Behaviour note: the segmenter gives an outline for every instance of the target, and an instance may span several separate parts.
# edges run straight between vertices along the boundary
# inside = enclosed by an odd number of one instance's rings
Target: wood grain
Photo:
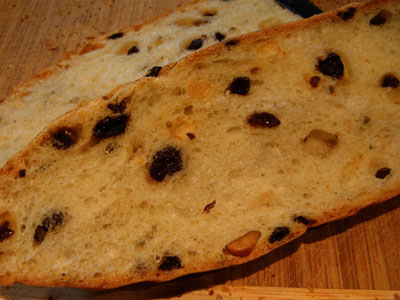
[[[0,296],[0,300],[13,299],[25,300],[48,299],[56,299],[60,300],[75,299],[73,300],[86,299],[107,300],[111,299],[126,300],[151,300],[159,299],[192,300],[204,300],[208,299],[221,300],[283,300],[295,299],[302,300],[322,299],[331,300],[400,300],[399,291],[391,290],[355,290],[321,289],[290,288],[255,286],[227,285],[215,286],[197,289],[195,285],[185,285],[174,283],[166,283],[158,285],[137,285],[127,288],[115,290],[110,293],[100,292],[87,292],[79,290],[65,289],[52,290],[43,288],[38,292],[37,290],[21,295],[17,290],[8,292],[7,295]]]
[[[342,220],[330,223],[308,231],[304,236],[250,263],[217,271],[191,275],[178,279],[168,284],[188,285],[196,283],[197,288],[208,288],[222,284],[247,286],[295,287],[311,288],[400,290],[400,198],[396,198],[376,206],[367,208],[355,216]],[[67,51],[72,50],[79,44],[83,44],[92,38],[145,20],[185,2],[180,0],[100,0],[96,1],[72,0],[1,0],[0,5],[0,99],[4,98],[17,85],[51,64],[61,59]],[[31,299],[23,296],[38,295],[36,298],[59,294],[66,289],[46,289],[18,285],[8,289],[0,289],[0,294],[7,299]],[[109,292],[95,293],[95,299],[110,299],[114,291],[128,295],[140,289],[147,289],[147,284],[139,284]],[[165,284],[150,284],[162,289]],[[87,295],[85,291],[77,291]]]

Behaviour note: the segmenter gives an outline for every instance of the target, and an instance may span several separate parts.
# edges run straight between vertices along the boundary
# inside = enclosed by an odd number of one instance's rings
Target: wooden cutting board
[[[355,216],[318,227],[310,230],[302,237],[254,261],[243,265],[206,273],[190,275],[165,284],[137,284],[114,291],[89,293],[74,289],[73,295],[85,298],[106,299],[128,299],[130,295],[149,289],[165,290],[173,294],[177,287],[211,288],[217,285],[285,287],[307,288],[400,290],[400,197],[376,206],[367,208]],[[66,52],[102,34],[114,31],[150,18],[187,1],[176,0],[0,0],[0,100],[7,96],[12,88],[63,57]],[[0,289],[0,299],[26,299],[31,296],[36,299],[57,299],[63,295],[72,295],[71,290],[38,288],[17,285],[7,289]],[[327,8],[336,5],[337,1],[322,0]]]

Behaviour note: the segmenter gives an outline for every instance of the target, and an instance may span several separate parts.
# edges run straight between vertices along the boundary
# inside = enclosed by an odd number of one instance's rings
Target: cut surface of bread
[[[106,97],[98,98],[52,122],[39,136],[5,166],[0,183],[0,285],[9,285],[16,281],[38,285],[110,288],[144,280],[164,281],[186,274],[225,267],[252,260],[301,235],[309,227],[353,214],[364,207],[390,198],[400,193],[400,171],[399,49],[400,1],[378,0],[366,4],[354,5],[305,20],[242,36],[198,52],[162,69],[157,77],[145,78],[117,89]]]
[[[209,0],[196,0],[189,3],[173,12],[141,25],[118,32],[111,33],[100,39],[93,41],[75,53],[71,53],[65,60],[39,74],[31,81],[22,85],[0,105],[0,165],[3,166],[9,158],[20,150],[42,130],[48,123],[69,110],[77,107],[86,101],[106,94],[119,85],[133,81],[145,75],[153,66],[161,66],[175,61],[199,49],[209,46],[229,37],[270,27],[286,22],[299,19],[300,17],[281,7],[272,0],[239,0],[231,1]]]
[[[313,3],[318,6],[318,7],[324,11],[327,11],[333,9],[349,4],[353,2],[367,2],[364,0],[359,1],[345,0],[313,0]]]

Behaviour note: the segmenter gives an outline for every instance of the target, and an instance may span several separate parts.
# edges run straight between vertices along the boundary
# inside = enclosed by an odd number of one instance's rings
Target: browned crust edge
[[[51,278],[36,277],[30,274],[29,278],[16,276],[0,277],[0,285],[10,285],[16,282],[26,283],[25,284],[80,288],[89,289],[107,289],[114,288],[142,281],[153,281],[157,282],[170,280],[187,274],[213,270],[244,263],[255,259],[268,253],[282,245],[287,243],[297,238],[306,232],[307,226],[300,225],[294,228],[288,238],[281,242],[272,244],[266,241],[258,244],[256,249],[248,256],[243,258],[233,257],[228,261],[223,263],[219,262],[206,262],[200,265],[187,267],[169,272],[160,272],[155,270],[144,275],[130,276],[125,275],[111,276],[101,279],[91,279],[80,282],[70,281],[58,281]],[[342,219],[355,214],[362,209],[368,206],[377,204],[392,198],[400,194],[400,182],[396,182],[391,189],[383,193],[378,193],[358,198],[356,203],[364,203],[363,205],[349,206],[326,212],[322,216],[314,218],[315,222],[309,227],[314,227],[335,220]],[[340,9],[331,11],[311,18],[295,22],[288,23],[270,30],[256,32],[237,37],[235,39],[250,41],[266,37],[271,38],[277,35],[294,30],[298,31],[311,26],[315,26],[324,21],[332,19],[338,19],[337,12],[346,10],[350,6],[355,6],[355,4],[350,4]],[[78,109],[75,109],[58,118],[57,121],[51,124],[40,134],[23,150],[7,163],[5,168],[0,173],[3,178],[13,176],[14,169],[20,165],[23,161],[24,156],[34,149],[40,142],[45,137],[45,133],[61,121],[65,121],[74,116]],[[224,44],[218,44],[210,48],[199,51],[183,59],[179,62],[164,67],[161,76],[167,76],[169,71],[177,64],[184,64],[202,57],[207,56],[223,49]],[[399,0],[376,0],[369,2],[356,5],[358,11],[377,8],[388,3],[394,3]],[[157,80],[159,78],[144,78],[137,81],[131,88],[135,89],[143,82],[150,80]],[[86,110],[96,106],[103,99],[99,98],[86,105]],[[132,84],[126,84],[110,93],[110,97],[127,86]]]

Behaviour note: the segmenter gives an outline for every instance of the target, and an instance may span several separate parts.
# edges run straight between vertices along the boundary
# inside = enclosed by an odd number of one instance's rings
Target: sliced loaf
[[[59,118],[5,166],[0,183],[0,284],[9,285],[16,281],[39,285],[109,288],[145,280],[162,281],[186,274],[240,264],[260,256],[304,233],[308,227],[351,215],[366,206],[388,199],[400,193],[400,123],[399,52],[400,0],[377,0],[370,3],[350,6],[305,20],[242,36],[196,53],[162,69],[156,77],[145,78],[121,88]]]

